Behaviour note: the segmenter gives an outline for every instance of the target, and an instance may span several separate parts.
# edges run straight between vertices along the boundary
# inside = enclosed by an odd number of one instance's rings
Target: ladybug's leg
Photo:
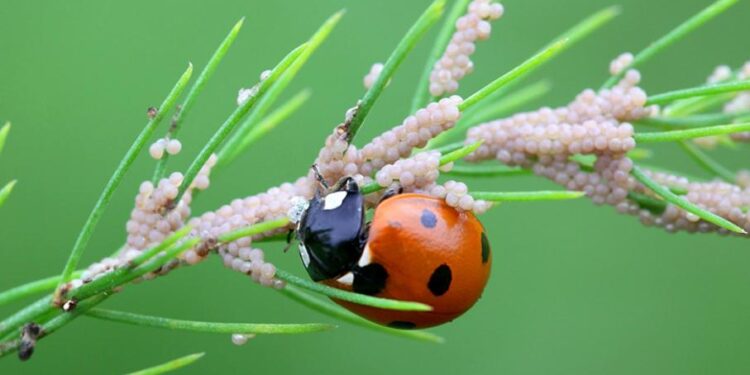
[[[285,253],[289,250],[293,238],[293,234],[296,232],[292,229],[291,228],[287,234],[286,240],[286,244],[283,250],[284,254]]]
[[[403,189],[400,185],[396,185],[389,188],[385,191],[383,195],[380,199],[379,204],[387,199],[399,194],[403,193]]]
[[[320,171],[317,164],[312,164],[312,166],[311,167],[316,177],[316,178],[320,185],[324,187],[327,192],[330,189],[328,184],[325,179],[320,172]]]

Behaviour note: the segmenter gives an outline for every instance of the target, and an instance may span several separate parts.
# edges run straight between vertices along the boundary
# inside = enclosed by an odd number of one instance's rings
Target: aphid
[[[431,312],[417,312],[386,310],[340,301],[336,302],[367,319],[396,328],[424,328],[449,322],[464,313],[479,299],[489,277],[492,258],[489,243],[481,223],[471,212],[460,211],[447,205],[444,200],[420,194],[398,194],[384,200],[377,207],[371,222],[365,223],[365,208],[363,194],[352,178],[346,177],[327,193],[313,198],[298,224],[297,233],[302,261],[312,279],[336,288],[379,297],[420,302],[433,306]]]
[[[34,323],[29,323],[24,325],[22,329],[20,342],[18,350],[18,356],[21,361],[25,361],[29,359],[33,354],[37,339],[38,339],[42,332],[42,328],[38,324]]]

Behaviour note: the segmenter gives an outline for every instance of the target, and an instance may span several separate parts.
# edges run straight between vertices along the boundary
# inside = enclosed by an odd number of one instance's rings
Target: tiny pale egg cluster
[[[469,4],[467,13],[456,21],[456,29],[442,57],[437,60],[430,76],[429,92],[434,97],[455,93],[458,89],[460,80],[465,76],[473,71],[474,65],[470,58],[476,48],[475,44],[476,40],[485,40],[490,37],[491,27],[490,21],[498,19],[503,15],[504,11],[502,4],[486,0],[474,0]]]
[[[367,89],[370,89],[377,79],[381,72],[384,66],[383,63],[376,63],[372,65],[370,70],[363,80],[364,87]]]
[[[152,158],[158,160],[163,159],[165,152],[170,155],[176,155],[182,150],[182,145],[180,141],[176,139],[161,138],[152,144],[149,148],[149,153]]]

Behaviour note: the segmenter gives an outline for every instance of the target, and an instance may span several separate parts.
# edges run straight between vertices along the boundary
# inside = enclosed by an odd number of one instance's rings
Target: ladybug
[[[310,200],[297,225],[300,256],[308,273],[313,280],[335,288],[384,298],[425,303],[432,307],[433,311],[423,312],[388,310],[333,299],[339,304],[361,316],[377,323],[395,328],[409,329],[431,327],[451,321],[465,312],[479,299],[489,277],[492,260],[490,245],[482,225],[473,213],[458,211],[440,199],[425,195],[409,193],[387,195],[376,208],[371,222],[366,222],[364,196],[356,182],[351,177],[345,177],[324,195],[320,193]]]

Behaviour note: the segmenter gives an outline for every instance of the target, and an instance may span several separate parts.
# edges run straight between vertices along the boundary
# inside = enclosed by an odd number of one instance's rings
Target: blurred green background
[[[705,235],[671,234],[640,225],[637,219],[583,201],[505,204],[482,217],[495,250],[493,275],[482,300],[461,319],[433,330],[448,339],[444,345],[429,345],[392,337],[343,324],[335,331],[311,335],[258,337],[240,348],[231,344],[228,336],[174,332],[81,319],[41,343],[33,359],[24,364],[11,357],[0,361],[1,374],[116,373],[139,369],[189,353],[207,351],[206,357],[181,373],[324,373],[619,374],[734,374],[750,372],[750,256],[745,239]],[[190,60],[200,69],[231,26],[242,16],[247,17],[242,33],[188,119],[181,137],[185,148],[171,166],[182,169],[233,108],[237,90],[255,83],[258,74],[310,35],[327,16],[344,7],[347,16],[303,70],[286,96],[309,86],[314,95],[300,112],[215,178],[194,206],[194,214],[213,209],[236,197],[252,194],[304,173],[325,136],[363,92],[362,78],[373,62],[383,60],[429,1],[127,1],[3,1],[0,13],[0,120],[11,120],[14,126],[0,162],[0,182],[19,179],[12,197],[0,211],[0,290],[59,272],[81,226],[112,170],[145,122],[146,107],[157,105]],[[535,105],[561,105],[585,87],[598,86],[606,77],[609,60],[623,51],[636,51],[706,5],[708,0],[657,1],[637,0],[507,0],[505,17],[494,24],[492,39],[477,46],[475,73],[462,82],[461,93],[466,95],[523,60],[569,26],[607,5],[622,4],[624,13],[612,23],[535,74],[527,83],[547,77],[554,83],[553,93]],[[307,322],[330,321],[224,268],[216,258],[195,267],[178,271],[165,278],[132,287],[106,303],[107,307],[200,320],[259,322]],[[644,87],[652,93],[699,84],[718,63],[741,64],[750,54],[747,47],[749,4],[743,2],[643,67]],[[106,255],[123,243],[125,222],[140,181],[150,176],[155,162],[143,154],[125,180],[84,255],[86,264]],[[404,118],[430,43],[422,43],[406,62],[370,117],[359,139],[367,139]],[[553,184],[532,176],[467,181],[472,189],[512,190],[554,188]],[[655,163],[698,175],[702,174],[672,145],[656,147]],[[283,254],[276,245],[267,247],[267,258],[302,275],[296,253]],[[747,166],[747,149],[715,153],[734,168]],[[21,306],[4,306],[0,311],[5,316]]]

